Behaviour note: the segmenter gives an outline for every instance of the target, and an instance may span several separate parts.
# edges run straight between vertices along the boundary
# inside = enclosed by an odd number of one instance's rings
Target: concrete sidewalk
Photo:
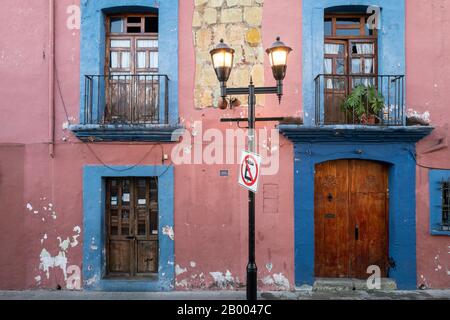
[[[37,291],[0,291],[0,300],[245,300],[245,291],[204,291],[182,292],[99,292],[77,291],[48,291],[41,290]],[[450,290],[397,291],[375,291],[371,292],[365,291],[315,291],[308,289],[306,290],[298,290],[294,292],[264,292],[259,294],[260,300],[450,300]]]

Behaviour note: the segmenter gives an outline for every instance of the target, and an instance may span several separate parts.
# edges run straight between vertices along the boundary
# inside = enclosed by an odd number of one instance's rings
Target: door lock
[[[355,227],[355,240],[359,240],[359,227],[357,224]]]

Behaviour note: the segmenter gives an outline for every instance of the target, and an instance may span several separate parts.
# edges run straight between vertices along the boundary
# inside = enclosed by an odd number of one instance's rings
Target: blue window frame
[[[84,289],[95,291],[170,291],[174,288],[175,271],[174,266],[174,240],[170,230],[173,230],[174,222],[174,169],[170,166],[140,166],[133,168],[118,166],[107,167],[103,166],[85,166],[83,174],[83,236],[84,240],[83,249],[83,269]],[[159,251],[158,277],[144,280],[117,280],[104,278],[106,272],[105,247],[105,179],[112,177],[158,177],[159,227],[158,233]]]
[[[450,170],[430,170],[429,177],[430,199],[430,233],[433,235],[445,235],[450,236],[450,220],[449,216],[450,210]]]
[[[125,141],[165,141],[169,142],[175,140],[172,134],[180,127],[178,123],[178,27],[179,21],[178,6],[179,0],[81,0],[80,86],[80,117],[82,125],[71,125],[71,129],[80,140],[98,138],[102,141],[116,140]],[[85,109],[85,96],[89,93],[86,88],[85,75],[100,75],[104,74],[106,46],[106,36],[105,19],[107,15],[125,13],[146,13],[158,11],[158,43],[160,60],[159,65],[159,74],[165,75],[169,80],[167,86],[162,89],[168,91],[167,100],[168,107],[163,124],[125,125],[118,125],[83,123],[87,116]],[[98,112],[98,107],[93,107],[92,112]],[[99,101],[103,99],[100,94]],[[97,97],[94,92],[93,96]]]
[[[378,73],[382,74],[401,75],[405,74],[405,0],[394,1],[390,0],[374,0],[370,1],[364,0],[314,0],[314,1],[302,1],[302,41],[303,63],[302,67],[303,75],[303,102],[304,122],[306,126],[315,126],[315,84],[314,80],[317,75],[324,73],[324,38],[326,30],[325,19],[325,12],[328,10],[344,10],[348,12],[358,11],[369,6],[375,6],[379,7],[381,11],[380,20],[382,30],[379,32],[378,41]]]

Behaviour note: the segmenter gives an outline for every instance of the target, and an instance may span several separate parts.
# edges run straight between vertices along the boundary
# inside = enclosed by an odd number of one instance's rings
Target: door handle
[[[355,227],[355,240],[359,240],[359,227],[357,224]]]

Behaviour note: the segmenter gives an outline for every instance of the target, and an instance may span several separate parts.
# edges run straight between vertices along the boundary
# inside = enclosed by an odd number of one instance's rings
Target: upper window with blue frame
[[[432,235],[450,235],[450,170],[431,170],[430,173],[430,231]]]
[[[155,0],[81,0],[81,9],[80,98],[80,125],[71,125],[71,129],[82,141],[148,141],[169,142],[178,140],[174,134],[180,128],[178,114],[178,0],[159,1]]]

